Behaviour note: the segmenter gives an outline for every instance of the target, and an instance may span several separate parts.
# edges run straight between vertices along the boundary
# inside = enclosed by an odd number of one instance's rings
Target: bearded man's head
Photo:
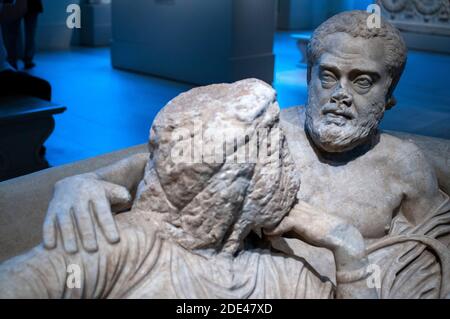
[[[308,48],[308,97],[305,128],[315,145],[323,151],[332,153],[348,151],[365,142],[376,131],[385,111],[395,105],[393,94],[405,66],[407,51],[406,46],[398,30],[382,18],[380,28],[369,28],[367,22],[371,14],[364,11],[351,11],[339,14],[329,19],[315,30]]]

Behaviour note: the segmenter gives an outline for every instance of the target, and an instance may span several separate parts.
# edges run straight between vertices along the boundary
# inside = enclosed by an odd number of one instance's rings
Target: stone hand
[[[289,233],[302,240],[312,245],[322,247],[329,249],[334,253],[336,261],[336,267],[339,269],[346,269],[360,267],[366,255],[363,237],[357,229],[342,219],[338,217],[323,213],[304,202],[299,202],[281,222],[274,230],[266,230],[265,234],[269,236],[277,236]]]
[[[122,205],[129,204],[132,198],[127,189],[121,186],[100,180],[96,174],[84,174],[63,179],[55,184],[54,194],[48,209],[44,224],[43,231],[44,246],[48,249],[56,248],[57,240],[57,232],[59,231],[63,241],[64,249],[69,253],[76,253],[78,250],[77,237],[77,232],[84,248],[90,252],[94,252],[98,249],[97,238],[100,234],[96,233],[96,229],[101,229],[106,240],[112,244],[118,242],[120,238],[118,231],[111,209],[111,205]],[[95,227],[95,222],[100,227]]]

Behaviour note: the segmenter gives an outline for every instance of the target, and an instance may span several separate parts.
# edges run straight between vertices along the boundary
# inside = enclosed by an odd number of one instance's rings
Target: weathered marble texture
[[[275,91],[269,86],[258,80],[245,80],[231,85],[223,84],[194,89],[181,95],[167,105],[155,120],[151,130],[150,147],[153,161],[147,166],[145,176],[139,187],[134,209],[138,209],[163,213],[165,219],[178,228],[170,232],[187,248],[220,248],[216,245],[223,245],[226,252],[235,253],[250,230],[265,227],[269,228],[277,225],[283,216],[287,214],[294,201],[300,180],[294,171],[293,163],[285,145],[284,137],[279,130],[279,109],[275,97]],[[173,161],[173,153],[179,145],[185,151],[193,144],[196,151],[202,151],[207,157],[209,150],[218,145],[222,156],[222,141],[225,142],[225,155],[218,161],[192,158],[178,163]],[[259,145],[261,154],[263,149],[268,142],[272,145],[271,153],[250,159],[249,145]],[[180,128],[185,129],[187,133],[181,141],[175,131]],[[242,151],[244,157],[240,161],[235,155]],[[227,235],[226,242],[216,242]],[[157,189],[158,183],[162,188]]]
[[[119,214],[116,219],[122,240],[113,246],[104,237],[98,237],[98,253],[81,250],[75,254],[66,253],[60,243],[54,250],[47,250],[40,246],[25,254],[0,265],[1,297],[86,298],[209,298],[213,297],[232,298],[303,298],[322,298],[333,296],[333,284],[321,280],[300,260],[259,248],[243,249],[244,239],[251,230],[257,231],[264,227],[274,227],[293,205],[300,182],[282,136],[273,145],[273,153],[258,163],[234,163],[235,148],[230,149],[223,162],[212,166],[201,163],[173,163],[170,153],[179,140],[172,132],[174,127],[189,127],[194,118],[206,123],[206,130],[214,130],[217,135],[225,124],[232,128],[245,127],[249,140],[242,140],[242,147],[256,137],[257,128],[266,128],[274,132],[278,125],[279,110],[273,89],[258,80],[247,80],[231,85],[217,85],[193,90],[173,100],[161,112],[152,127],[150,144],[152,153],[147,165],[144,179],[140,184],[131,212]],[[66,287],[67,265],[80,265],[83,274],[80,288],[70,289]]]
[[[426,213],[427,217],[419,225],[414,225],[405,218],[404,214],[400,213],[390,220],[385,235],[378,238],[371,238],[366,235],[366,249],[370,263],[380,267],[381,286],[378,290],[379,297],[388,299],[393,298],[450,298],[450,202],[448,193],[440,191],[441,198],[436,206]],[[358,207],[366,214],[373,212],[373,208],[365,210],[363,206],[357,206],[356,200],[367,198],[366,206],[372,201],[364,193],[361,187],[370,180],[373,185],[375,178],[368,179],[367,175],[378,172],[379,168],[366,166],[367,173],[360,172],[356,178],[349,173],[357,170],[357,164],[353,163],[353,168],[335,167],[341,180],[331,182],[336,199],[328,197],[326,202],[322,200],[313,199],[315,206],[332,211],[328,205],[337,206],[336,213],[345,208]],[[309,188],[309,184],[314,172],[307,169],[310,156],[306,151],[304,132],[302,128],[306,117],[304,107],[293,108],[282,114],[281,119],[281,125],[288,141],[289,148],[297,167],[302,169],[302,184],[299,191],[300,198],[306,199],[303,188]],[[335,282],[336,274],[336,266],[331,251],[320,247],[314,247],[294,239],[278,238],[272,241],[273,247],[286,253],[294,254],[307,260],[316,271],[322,276],[328,278]],[[374,189],[369,193],[374,201],[382,202],[389,194],[379,193]],[[360,224],[359,229],[364,232],[363,225],[355,213],[347,219]],[[396,154],[389,144],[384,147],[392,159]],[[384,163],[385,170],[383,176],[389,177],[390,166]],[[348,196],[341,193],[341,189],[337,189],[338,185],[347,185],[347,189],[342,189]],[[318,197],[325,196],[329,193],[322,189],[323,195],[316,193],[312,195]],[[390,139],[395,138],[384,133],[384,138]],[[359,180],[363,180],[363,184],[359,184]],[[322,183],[323,187],[331,187]],[[392,161],[395,166],[399,163]],[[329,174],[326,170],[321,172]]]
[[[4,296],[80,297],[326,297],[349,298],[450,298],[449,275],[450,211],[448,195],[440,190],[436,172],[416,145],[379,131],[378,125],[386,111],[395,105],[393,94],[406,62],[406,48],[397,29],[384,21],[381,29],[367,29],[368,12],[354,11],[334,16],[315,31],[308,49],[308,103],[306,108],[284,113],[280,120],[275,91],[269,86],[255,79],[194,89],[171,101],[160,113],[152,126],[150,142],[150,159],[138,155],[94,172],[65,179],[57,183],[44,226],[44,247],[0,265]],[[66,290],[64,283],[67,275],[64,268],[69,261],[80,264],[86,277],[80,291]],[[261,160],[238,162],[240,152],[251,154],[251,144],[271,149]],[[196,158],[195,149],[210,150],[217,147],[224,152],[218,161],[211,161],[211,156]],[[112,217],[111,208],[116,205],[132,211]]]
[[[335,296],[335,275],[336,263],[330,250],[311,246],[294,239],[275,239],[272,244],[280,253],[258,247],[245,239],[250,231],[261,233],[261,228],[274,227],[292,206],[299,187],[300,175],[294,168],[295,161],[303,157],[296,143],[287,144],[283,135],[298,134],[298,126],[291,126],[292,122],[305,120],[301,109],[282,119],[282,131],[279,143],[273,144],[280,149],[264,160],[254,163],[236,163],[234,155],[239,148],[251,142],[259,128],[274,130],[279,126],[279,111],[273,90],[264,83],[254,80],[247,80],[231,85],[217,85],[193,90],[170,102],[153,123],[150,141],[151,157],[148,161],[130,212],[117,215],[116,220],[121,236],[120,243],[111,244],[101,236],[97,237],[99,248],[97,252],[82,250],[75,254],[67,254],[60,242],[54,250],[46,250],[41,246],[0,266],[1,297],[86,298],[327,298]],[[383,266],[383,284],[379,294],[383,298],[414,297],[445,297],[448,290],[448,249],[433,239],[449,234],[448,200],[432,214],[429,222],[413,228],[400,217],[394,220],[390,235],[368,246],[369,260]],[[193,128],[195,118],[206,124],[203,130],[188,136],[188,140],[207,130],[213,130],[213,136],[219,135],[225,124],[234,129],[244,125],[248,137],[229,150],[222,163],[211,164],[182,162],[174,164],[171,153],[181,141],[178,134],[172,134],[175,127]],[[83,275],[81,289],[70,289],[66,287],[67,274],[66,267],[72,264],[80,265]],[[280,241],[291,245],[291,250],[279,245]],[[244,100],[248,108],[242,109],[239,100]],[[406,259],[401,257],[405,252],[409,254]],[[205,142],[217,143],[214,138]],[[292,150],[296,155],[291,159]]]

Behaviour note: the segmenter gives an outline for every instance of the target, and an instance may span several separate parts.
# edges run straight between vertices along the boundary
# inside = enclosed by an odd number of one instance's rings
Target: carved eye
[[[360,76],[354,80],[354,83],[359,87],[363,89],[367,89],[371,87],[373,83],[372,82],[371,78],[367,76]]]
[[[323,84],[330,85],[334,84],[337,80],[335,76],[331,72],[327,71],[325,71],[321,73],[321,80]]]

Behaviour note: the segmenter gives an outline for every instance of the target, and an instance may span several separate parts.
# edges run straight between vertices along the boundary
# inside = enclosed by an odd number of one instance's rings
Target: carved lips
[[[345,125],[347,121],[352,121],[355,117],[355,115],[349,110],[345,110],[338,108],[335,107],[335,105],[326,105],[322,111],[322,114],[327,118],[325,119],[329,122],[340,126]]]

